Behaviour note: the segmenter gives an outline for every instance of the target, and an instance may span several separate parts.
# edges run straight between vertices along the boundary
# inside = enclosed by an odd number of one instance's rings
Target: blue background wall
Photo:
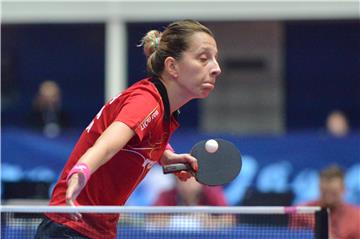
[[[1,83],[10,79],[9,88],[2,88],[2,99],[9,91],[13,91],[11,103],[7,106],[2,105],[2,125],[25,125],[27,115],[30,110],[33,99],[40,83],[45,80],[53,80],[57,82],[62,90],[63,100],[63,106],[70,115],[71,124],[76,127],[83,127],[90,122],[93,116],[102,107],[104,96],[104,63],[105,58],[104,51],[105,24],[37,24],[9,25],[1,25],[1,54],[2,60],[7,60],[12,67],[3,69]]]
[[[177,152],[189,152],[193,145],[198,141],[211,138],[223,138],[232,141],[240,150],[243,157],[243,167],[240,174],[233,183],[226,186],[226,194],[229,201],[232,205],[240,203],[248,189],[253,188],[261,192],[274,192],[278,193],[289,192],[294,192],[294,203],[315,199],[318,195],[318,173],[322,168],[335,163],[345,170],[347,191],[346,199],[350,202],[360,204],[360,133],[354,134],[344,138],[335,138],[325,134],[313,133],[290,134],[286,136],[268,136],[246,137],[224,134],[201,134],[185,130],[178,130],[170,141]],[[50,140],[39,133],[29,130],[14,128],[5,128],[2,132],[2,169],[2,182],[13,182],[26,181],[54,183],[59,175],[79,136],[79,131],[68,132],[55,139]],[[148,194],[146,190],[140,187],[132,198],[131,203],[137,205],[146,205]],[[161,175],[158,180],[171,180],[170,176]]]
[[[285,61],[286,107],[287,129],[319,128],[324,124],[324,120],[329,112],[334,109],[339,109],[344,111],[349,118],[351,126],[360,128],[360,21],[303,21],[301,22],[288,22],[285,26],[286,37],[285,52],[286,52]]]

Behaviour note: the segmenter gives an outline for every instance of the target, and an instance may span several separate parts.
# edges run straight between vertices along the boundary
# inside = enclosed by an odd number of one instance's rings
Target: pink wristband
[[[73,174],[81,172],[84,176],[85,181],[84,184],[85,185],[90,177],[91,173],[89,168],[87,164],[83,163],[78,163],[71,169],[67,177],[66,181],[68,182],[71,177]]]
[[[173,152],[175,152],[171,145],[168,143],[166,146],[165,150],[169,150]]]

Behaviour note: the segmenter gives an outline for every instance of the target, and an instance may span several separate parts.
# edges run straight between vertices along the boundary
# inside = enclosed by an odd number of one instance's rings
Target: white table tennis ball
[[[215,153],[218,149],[219,146],[217,141],[213,139],[209,139],[211,140],[206,141],[205,146],[206,151],[209,153]]]

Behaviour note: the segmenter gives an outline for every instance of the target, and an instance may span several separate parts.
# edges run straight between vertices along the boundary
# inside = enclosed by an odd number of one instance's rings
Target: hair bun
[[[161,32],[157,30],[151,30],[143,37],[139,46],[143,46],[144,54],[145,54],[147,58],[156,51],[156,50],[159,46],[161,36]]]

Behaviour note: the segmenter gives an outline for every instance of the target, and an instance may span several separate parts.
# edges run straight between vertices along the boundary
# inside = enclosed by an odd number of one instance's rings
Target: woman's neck
[[[177,82],[169,78],[163,77],[160,78],[160,79],[166,88],[169,100],[170,106],[170,112],[172,113],[179,109],[180,108],[192,99],[190,96],[189,96],[183,91],[181,89],[176,83]]]

